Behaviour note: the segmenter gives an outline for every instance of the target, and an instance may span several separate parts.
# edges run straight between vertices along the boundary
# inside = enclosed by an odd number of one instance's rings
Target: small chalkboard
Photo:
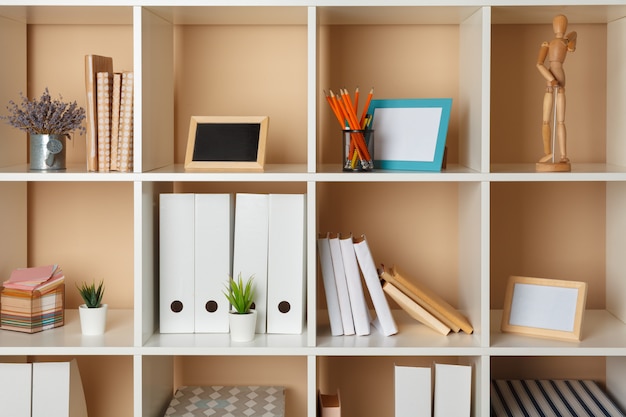
[[[190,170],[225,171],[229,170],[262,171],[264,167],[266,142],[269,120],[268,116],[192,116],[190,124],[185,161],[185,169]]]

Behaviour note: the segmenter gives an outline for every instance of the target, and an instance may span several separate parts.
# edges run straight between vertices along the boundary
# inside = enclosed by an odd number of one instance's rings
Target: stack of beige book
[[[113,67],[113,58],[95,55],[85,55],[85,80],[87,99],[87,171],[94,171],[107,172],[112,171],[129,172],[133,171],[133,144],[134,76],[132,71],[114,72]]]
[[[383,283],[383,291],[413,318],[445,336],[452,332],[457,333],[461,331],[470,334],[474,331],[469,321],[456,309],[435,293],[409,279],[395,267],[389,268],[383,266],[379,271],[379,275]]]

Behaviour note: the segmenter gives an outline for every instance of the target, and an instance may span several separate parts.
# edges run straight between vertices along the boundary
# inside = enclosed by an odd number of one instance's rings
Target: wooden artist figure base
[[[550,161],[546,162],[536,162],[536,172],[571,172],[571,166],[570,162],[553,162]]]

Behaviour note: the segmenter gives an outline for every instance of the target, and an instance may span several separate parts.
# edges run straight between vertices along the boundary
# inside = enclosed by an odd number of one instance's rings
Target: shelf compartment
[[[340,88],[347,88],[353,97],[355,88],[360,87],[359,113],[360,114],[370,88],[374,88],[374,98],[452,98],[453,102],[446,143],[449,163],[458,162],[459,110],[459,24],[440,24],[422,25],[417,23],[394,26],[379,24],[369,26],[362,24],[324,24],[324,20],[344,22],[344,19],[322,18],[319,30],[319,75],[318,109],[319,118],[318,165],[333,164],[341,166],[342,153],[341,149],[342,137],[341,128],[321,91],[338,93]],[[336,9],[322,9],[322,16],[326,11],[334,15],[340,12]],[[390,77],[388,71],[390,67],[394,67],[394,76]],[[420,58],[428,56],[428,65]],[[446,43],[446,48],[439,48],[440,43]],[[429,41],[434,38],[440,39],[437,43]],[[416,13],[420,9],[409,9]],[[352,10],[344,13],[352,15]]]
[[[111,309],[133,309],[133,271],[134,263],[133,236],[133,207],[132,184],[103,182],[90,184],[82,182],[2,182],[0,188],[4,193],[2,208],[2,230],[12,239],[6,239],[7,244],[0,256],[3,275],[8,277],[13,269],[55,263],[60,265],[66,277],[65,309],[76,309],[83,302],[74,286],[80,282],[103,279],[107,289],[105,300]],[[133,315],[127,317],[132,332]],[[132,340],[127,342],[127,346],[132,346]]]
[[[317,183],[317,233],[352,233],[355,238],[365,234],[376,265],[395,266],[410,279],[434,292],[454,307],[464,312],[474,329],[474,335],[458,334],[448,340],[451,346],[460,347],[480,346],[483,335],[480,308],[481,301],[482,263],[481,223],[480,208],[483,203],[481,195],[483,185],[479,183],[359,183]],[[440,343],[437,337],[421,339],[420,327],[408,325],[406,333],[381,339],[371,336],[355,342],[355,346],[361,345],[371,347],[398,343],[404,346],[423,347],[433,347]],[[338,346],[342,337],[327,338],[330,329],[321,320],[327,321],[325,294],[318,260],[317,286],[318,330],[318,343],[327,346]],[[365,295],[369,308],[373,310],[367,286],[363,284]],[[393,302],[387,301],[392,309],[400,308]],[[400,223],[391,219],[404,219]]]
[[[133,70],[133,7],[15,7],[5,6],[0,8],[1,31],[13,42],[0,46],[0,51],[7,61],[15,63],[0,82],[1,89],[0,102],[3,108],[10,100],[20,103],[20,92],[30,99],[40,96],[47,86],[53,99],[62,96],[64,101],[75,101],[83,108],[86,104],[84,55],[94,53],[113,57],[115,71]],[[16,167],[14,172],[23,172],[21,165],[27,162],[28,134],[4,124],[0,129],[0,134],[7,144],[3,145],[3,155],[0,159],[0,167]],[[73,140],[67,142],[67,163],[85,167],[86,154],[84,137],[75,132]],[[5,145],[8,152],[4,155]],[[68,44],[67,39],[73,39]]]
[[[608,394],[622,410],[626,409],[626,403],[624,399],[625,383],[626,356],[569,356],[565,357],[557,356],[499,356],[495,355],[490,358],[492,379],[588,379],[596,381]]]
[[[285,387],[286,415],[307,415],[307,358],[296,356],[264,357],[250,356],[144,356],[142,360],[143,369],[144,415],[155,417],[163,415],[176,389],[181,386],[210,385],[276,385]]]
[[[144,302],[142,309],[142,344],[147,348],[171,348],[175,352],[183,352],[207,354],[214,354],[225,347],[232,347],[227,333],[219,334],[159,334],[159,312],[158,299],[159,259],[158,246],[153,243],[159,240],[159,204],[160,194],[173,193],[229,193],[235,195],[239,193],[258,193],[263,194],[278,193],[307,195],[307,182],[275,182],[255,181],[241,182],[242,177],[235,175],[236,181],[217,182],[195,181],[141,183],[142,197],[146,202],[142,219],[144,231],[143,254],[144,265],[151,265],[143,271],[142,286]],[[286,347],[283,353],[289,353],[289,349],[306,348],[308,331],[306,325],[300,335],[257,334],[254,343],[241,346],[240,352],[256,352],[253,354],[270,354],[274,348]],[[208,176],[198,177],[205,180]],[[259,175],[258,179],[266,178]],[[281,175],[282,180],[286,177]]]
[[[307,164],[307,9],[290,7],[259,8],[252,7],[158,7],[142,9],[143,34],[156,34],[162,41],[157,44],[144,41],[144,66],[149,69],[157,66],[162,69],[144,80],[144,117],[152,122],[144,124],[142,148],[144,171],[184,161],[191,116],[225,115],[246,116],[270,116],[266,157],[267,164]]]
[[[483,46],[486,33],[483,27],[488,20],[488,13],[483,9],[471,7],[319,7],[319,32],[317,70],[319,74],[318,109],[318,121],[317,164],[320,170],[325,165],[341,165],[341,130],[321,90],[337,92],[341,88],[347,88],[351,94],[359,86],[363,103],[370,88],[374,88],[374,99],[405,98],[452,98],[453,102],[447,138],[447,162],[451,165],[459,164],[477,170],[482,170],[481,144],[482,134],[481,110],[484,95],[480,73],[486,55]],[[464,47],[473,51],[472,56],[464,52]],[[389,68],[393,68],[393,76],[389,77]],[[434,44],[430,39],[439,39]]]
[[[472,415],[485,415],[480,412],[483,402],[475,387],[479,385],[482,358],[478,356],[450,356],[435,355],[431,356],[357,356],[317,356],[317,378],[318,390],[324,393],[333,393],[340,390],[342,415],[356,415],[368,417],[388,414],[390,409],[393,410],[394,398],[394,365],[426,367],[432,367],[434,363],[441,363],[465,365],[472,365],[472,395],[471,399]]]
[[[568,53],[564,66],[567,76],[567,111],[565,117],[567,132],[567,152],[572,164],[572,172],[592,167],[595,172],[602,173],[613,170],[612,164],[624,168],[623,139],[626,125],[615,108],[624,105],[623,94],[613,86],[624,85],[623,65],[624,49],[620,44],[626,29],[626,8],[622,5],[599,5],[595,6],[564,6],[492,7],[491,80],[491,130],[490,153],[491,171],[498,173],[518,169],[517,164],[527,164],[520,172],[525,172],[544,155],[541,133],[543,96],[545,91],[545,82],[534,65],[542,42],[553,39],[552,20],[557,14],[564,14],[569,20],[567,32],[578,31],[577,51]],[[557,142],[556,157],[561,157]]]

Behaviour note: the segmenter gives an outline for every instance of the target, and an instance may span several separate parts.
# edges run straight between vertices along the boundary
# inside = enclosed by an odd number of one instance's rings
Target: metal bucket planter
[[[30,134],[30,170],[66,170],[66,139],[67,135]]]

